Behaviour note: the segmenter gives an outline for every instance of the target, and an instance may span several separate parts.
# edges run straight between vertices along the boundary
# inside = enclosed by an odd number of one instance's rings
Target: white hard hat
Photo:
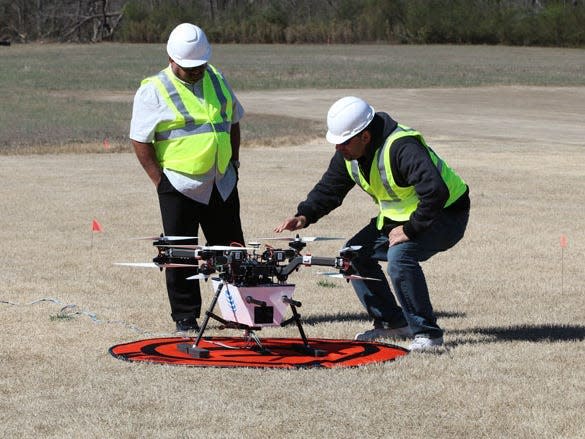
[[[170,35],[167,44],[167,52],[171,59],[176,62],[179,66],[186,68],[196,67],[206,63],[211,57],[211,47],[203,30],[197,26],[189,23],[182,23],[175,28]]]
[[[333,144],[340,144],[359,133],[366,128],[373,118],[375,113],[375,109],[365,101],[357,97],[349,96],[340,99],[333,104],[330,108],[327,115],[327,123],[328,131],[326,135],[327,141]]]

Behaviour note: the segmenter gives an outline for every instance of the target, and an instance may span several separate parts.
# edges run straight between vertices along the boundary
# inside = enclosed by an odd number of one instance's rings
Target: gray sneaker
[[[411,351],[415,351],[419,352],[426,351],[431,351],[435,350],[443,345],[443,337],[431,338],[421,335],[417,335],[409,346],[408,349]]]
[[[398,328],[376,328],[359,333],[355,335],[355,340],[360,341],[371,341],[384,338],[403,339],[412,337],[412,333],[408,325]]]

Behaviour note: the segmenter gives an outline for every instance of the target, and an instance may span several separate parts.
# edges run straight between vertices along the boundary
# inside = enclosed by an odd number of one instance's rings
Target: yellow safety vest
[[[231,156],[230,130],[233,113],[233,97],[219,72],[209,64],[202,79],[204,100],[197,98],[174,74],[170,66],[154,76],[145,79],[142,83],[151,82],[155,85],[168,106],[175,113],[175,119],[161,122],[156,126],[154,145],[156,155],[161,167],[191,175],[200,176],[213,171],[214,165],[222,175],[228,166]]]
[[[377,227],[380,231],[384,224],[384,218],[388,218],[394,221],[401,222],[407,221],[418,206],[419,199],[413,186],[405,187],[398,186],[394,179],[390,163],[390,152],[392,145],[397,139],[408,136],[415,137],[426,147],[433,162],[439,171],[449,190],[450,195],[444,207],[447,207],[457,200],[467,189],[466,183],[428,146],[420,133],[405,126],[399,124],[392,134],[388,137],[384,145],[376,151],[369,174],[369,184],[362,174],[357,160],[345,161],[347,170],[351,178],[366,192],[370,194],[379,207],[380,211],[377,220]]]

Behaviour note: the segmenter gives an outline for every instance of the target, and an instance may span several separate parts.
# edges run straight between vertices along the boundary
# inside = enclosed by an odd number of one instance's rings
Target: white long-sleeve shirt
[[[143,143],[153,143],[156,126],[162,122],[175,120],[175,114],[168,106],[154,84],[148,82],[140,86],[135,95],[129,137],[133,140]],[[162,169],[173,186],[184,195],[200,203],[208,204],[210,199],[214,184],[224,200],[232,193],[237,181],[237,174],[231,162],[223,175],[216,171],[215,175],[194,176],[167,169]],[[232,124],[238,123],[244,114],[244,109],[224,77],[224,82],[234,97],[233,102],[233,111]],[[178,79],[189,89],[193,92],[197,99],[203,100],[202,79],[193,85]]]

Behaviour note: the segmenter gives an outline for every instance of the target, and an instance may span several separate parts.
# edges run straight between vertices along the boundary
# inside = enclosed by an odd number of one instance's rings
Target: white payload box
[[[266,284],[257,286],[239,287],[228,283],[224,283],[218,298],[221,314],[224,320],[254,327],[280,326],[290,305],[283,298],[292,299],[295,284]],[[212,281],[215,292],[222,281],[214,277]]]

